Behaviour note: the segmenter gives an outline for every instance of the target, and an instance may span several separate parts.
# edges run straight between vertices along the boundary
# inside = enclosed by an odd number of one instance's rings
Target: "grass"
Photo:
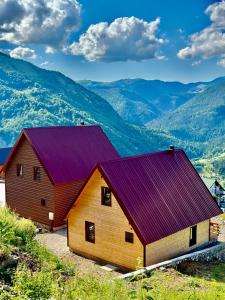
[[[224,221],[225,219],[225,213],[221,215],[220,216]]]
[[[219,300],[225,298],[225,264],[189,264],[178,270],[168,269],[163,271],[157,270],[152,273],[149,277],[138,277],[133,281],[125,281],[113,279],[108,276],[100,277],[100,275],[81,275],[71,264],[61,260],[33,239],[35,228],[31,221],[17,218],[17,216],[5,209],[0,209],[0,236],[1,246],[3,250],[0,255],[0,282],[8,288],[0,288],[0,300],[14,299],[18,300],[23,299],[45,300],[49,299],[60,300],[134,300],[181,300],[196,299]],[[20,257],[18,266],[1,271],[1,263],[9,258],[11,254],[16,254]],[[11,249],[7,252],[5,248]]]

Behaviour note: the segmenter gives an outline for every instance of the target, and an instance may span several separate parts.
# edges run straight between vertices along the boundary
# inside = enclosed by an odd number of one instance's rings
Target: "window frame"
[[[125,231],[125,242],[133,244],[134,242],[134,233],[132,232]]]
[[[197,244],[197,225],[193,225],[195,226],[190,227],[190,231],[189,242],[189,247],[191,247]]]
[[[17,163],[16,168],[17,168],[16,171],[17,177],[23,177],[24,172],[24,168],[22,163]]]
[[[89,221],[85,221],[85,241],[92,243],[95,243],[95,223]],[[94,229],[93,228],[93,232],[90,231],[90,228],[92,225]]]
[[[41,181],[41,168],[38,166],[34,166],[33,169],[33,180],[36,181]]]
[[[112,192],[110,188],[108,187],[102,186],[101,189],[101,205],[107,206],[111,207],[112,205]],[[108,192],[110,195],[109,199],[104,198],[106,197],[107,189],[108,191]],[[107,199],[110,202],[108,203],[107,204]]]

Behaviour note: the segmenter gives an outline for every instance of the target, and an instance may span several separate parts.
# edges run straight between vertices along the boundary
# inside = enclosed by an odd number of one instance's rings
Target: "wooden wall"
[[[146,266],[150,265],[181,255],[193,249],[209,242],[209,220],[207,220],[198,224],[197,225],[197,244],[189,248],[190,228],[185,229],[178,232],[146,246]]]
[[[70,183],[62,185],[59,185],[55,186],[54,191],[55,212],[55,219],[54,226],[57,227],[62,225],[66,222],[64,220],[69,210],[82,186],[84,182],[82,179],[81,181],[77,181]]]
[[[73,251],[84,255],[113,263],[129,269],[136,269],[138,257],[143,261],[143,246],[132,228],[123,212],[114,196],[112,198],[112,206],[110,207],[101,205],[101,186],[108,186],[102,178],[98,170],[97,169],[82,192],[69,214],[68,223],[69,247]],[[85,221],[89,221],[95,223],[95,244],[85,241]],[[134,242],[133,244],[125,242],[125,231],[132,232],[134,233]]]
[[[50,221],[48,219],[48,215],[49,211],[55,212],[55,209],[53,199],[53,186],[44,170],[36,156],[27,140],[24,137],[11,163],[6,172],[6,201],[8,206],[14,210],[20,215],[26,218],[30,218],[35,221],[43,224],[50,225]],[[40,182],[33,180],[33,167],[38,165],[41,169],[41,178]],[[17,177],[17,163],[23,164],[23,173],[24,173],[22,177]],[[41,200],[42,198],[46,200],[46,206],[41,206]]]
[[[2,172],[3,165],[0,164],[0,179],[1,177],[4,178],[5,176],[5,175],[3,171]]]

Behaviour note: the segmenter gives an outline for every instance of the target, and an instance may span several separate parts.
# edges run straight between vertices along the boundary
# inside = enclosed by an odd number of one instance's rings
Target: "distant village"
[[[55,232],[63,228],[67,231],[67,244],[70,251],[85,257],[111,264],[127,270],[135,270],[137,265],[137,259],[141,258],[141,266],[146,267],[206,247],[217,240],[218,233],[214,231],[216,222],[214,218],[225,212],[225,189],[216,178],[201,178],[183,150],[172,146],[160,152],[149,153],[128,157],[121,157],[113,146],[101,127],[97,125],[87,126],[83,124],[76,126],[24,128],[18,138],[13,148],[0,149],[0,200],[1,206],[5,205],[14,211],[20,216],[30,219],[40,228],[45,228],[51,232]]]

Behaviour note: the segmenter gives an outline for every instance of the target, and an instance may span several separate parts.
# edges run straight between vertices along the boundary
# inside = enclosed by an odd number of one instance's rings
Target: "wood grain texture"
[[[54,188],[43,168],[36,156],[31,146],[27,140],[24,137],[13,158],[11,163],[6,171],[6,201],[8,206],[15,211],[20,215],[26,218],[29,218],[39,223],[50,225],[50,220],[49,222],[48,215],[49,211],[55,212],[55,207],[53,199],[53,192]],[[34,165],[41,168],[41,181],[33,181],[33,169]],[[16,173],[18,163],[23,164],[23,177],[18,177]],[[41,199],[46,199],[46,206],[41,206]]]
[[[112,207],[101,205],[101,186],[107,186],[98,170],[96,170],[75,203],[69,214],[68,221],[69,246],[72,251],[91,257],[94,257],[101,260],[110,262],[128,269],[134,270],[137,266],[139,258],[143,262],[143,246],[135,233],[114,196],[112,195]],[[95,223],[95,244],[85,241],[85,221],[87,221]],[[132,232],[134,233],[134,244],[125,242],[125,231]]]
[[[146,246],[146,266],[147,266],[169,259],[174,257],[179,256],[192,250],[195,248],[208,243],[209,241],[209,219],[198,224],[197,225],[197,244],[191,247],[189,247],[190,232],[190,228],[187,228],[169,236],[150,244]]]
[[[58,185],[54,187],[54,193],[55,213],[55,221],[54,226],[58,227],[59,226],[63,225],[65,222],[65,217],[73,203],[79,192],[84,182],[83,180],[79,180],[81,181],[76,181],[66,184],[62,185]]]

